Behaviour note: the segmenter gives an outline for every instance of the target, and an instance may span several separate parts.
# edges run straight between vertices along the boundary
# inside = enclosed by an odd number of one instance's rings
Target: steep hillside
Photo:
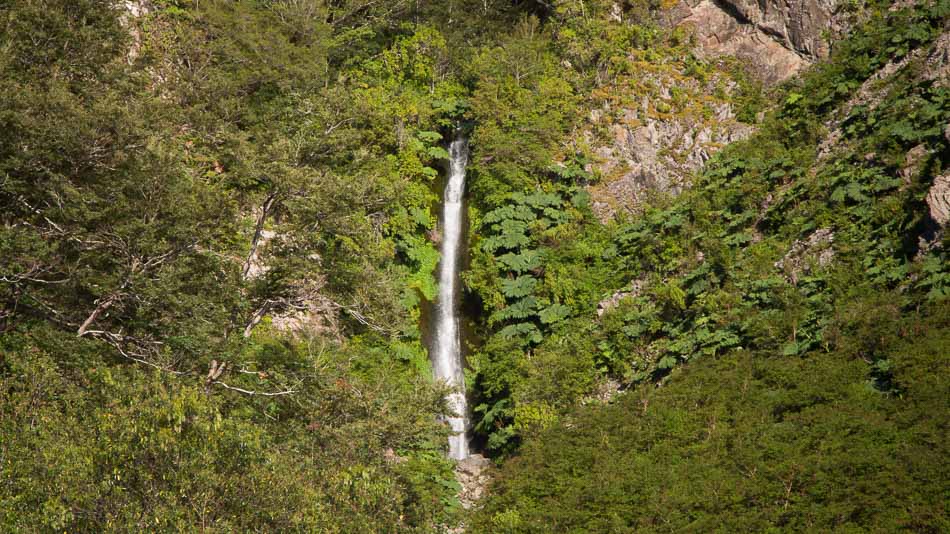
[[[950,144],[950,85],[948,81],[948,3],[939,1],[900,9],[868,5],[868,17],[832,49],[831,58],[777,92],[781,99],[748,140],[732,144],[710,160],[693,189],[674,199],[658,200],[639,214],[607,226],[589,257],[628,281],[585,320],[571,320],[532,348],[513,383],[513,427],[524,443],[504,467],[488,503],[475,520],[475,531],[608,531],[880,529],[945,530],[948,481],[940,469],[948,453],[942,439],[950,419],[946,296],[950,288],[950,263],[947,256],[946,177]],[[599,371],[624,394],[601,406],[589,377]],[[561,411],[570,397],[587,393],[586,408]],[[583,282],[594,273],[587,264]]]
[[[448,432],[436,418],[446,412],[443,387],[433,383],[419,328],[420,302],[436,292],[432,272],[439,255],[424,235],[435,225],[433,184],[444,152],[440,131],[458,121],[460,100],[467,92],[453,53],[469,39],[481,41],[486,21],[507,27],[518,11],[477,1],[426,6],[397,2],[19,0],[0,4],[0,298],[0,531],[322,531],[433,531],[453,521],[458,507],[452,465],[442,454]],[[457,12],[479,13],[469,21],[451,20]]]
[[[946,530],[947,332],[950,107],[948,1],[911,2],[566,0],[200,0],[11,0],[0,7],[0,531],[439,532],[726,530]],[[446,457],[449,388],[433,379],[426,341],[443,231],[438,215],[450,140],[460,132],[469,138],[465,271],[461,272],[472,449],[485,454],[456,463]]]

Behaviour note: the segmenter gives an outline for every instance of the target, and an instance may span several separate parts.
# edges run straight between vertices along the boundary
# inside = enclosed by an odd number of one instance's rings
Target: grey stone
[[[807,239],[795,241],[783,258],[774,264],[776,268],[785,272],[787,281],[796,284],[802,275],[810,273],[816,268],[825,268],[831,264],[835,255],[833,247],[834,233],[830,228],[816,230]]]
[[[640,295],[646,282],[642,280],[635,280],[630,283],[626,289],[614,292],[611,296],[604,299],[598,303],[597,312],[599,318],[605,313],[618,305],[623,300],[627,298],[634,298]]]
[[[946,227],[950,219],[950,174],[946,174],[936,177],[926,197],[926,201],[929,211],[930,217],[936,224],[942,228]]]
[[[455,472],[456,478],[461,486],[459,494],[459,500],[464,509],[472,509],[484,495],[491,478],[492,461],[479,454],[473,454],[457,462]]]
[[[809,64],[828,55],[830,48],[829,37],[842,33],[849,25],[836,11],[838,0],[684,0],[665,14],[664,21],[670,25],[692,27],[698,43],[698,53],[710,57],[726,55],[737,57],[752,66],[752,70],[768,83],[775,83],[785,80]]]

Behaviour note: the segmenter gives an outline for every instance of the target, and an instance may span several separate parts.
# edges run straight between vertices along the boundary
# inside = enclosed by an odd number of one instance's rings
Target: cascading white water
[[[456,390],[448,396],[449,406],[456,412],[457,416],[449,417],[448,421],[454,433],[449,439],[449,456],[454,459],[465,459],[469,454],[466,432],[466,405],[459,330],[457,285],[458,275],[459,249],[462,236],[462,202],[468,153],[467,139],[459,133],[450,146],[450,167],[444,193],[441,256],[439,271],[439,290],[434,329],[434,349],[433,362],[435,378],[444,381]]]

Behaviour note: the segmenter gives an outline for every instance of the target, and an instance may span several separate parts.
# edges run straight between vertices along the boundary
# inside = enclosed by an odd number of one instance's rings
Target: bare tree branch
[[[395,330],[383,327],[370,322],[368,318],[356,310],[350,307],[343,307],[344,310],[362,324],[378,332],[389,334],[395,332]]]
[[[82,337],[86,332],[88,328],[99,316],[102,313],[112,306],[115,302],[119,300],[120,296],[117,292],[103,299],[98,299],[98,304],[94,310],[80,326],[77,332],[77,337]]]
[[[275,301],[267,299],[262,306],[257,309],[251,317],[246,326],[243,333],[243,337],[249,338],[253,330],[260,322],[267,313],[274,307]]]
[[[212,360],[209,367],[209,371],[206,380],[206,386],[217,385],[229,390],[252,396],[257,396],[274,397],[292,394],[298,392],[292,388],[283,391],[271,392],[263,392],[254,390],[250,390],[230,385],[218,379],[229,367],[228,362],[222,362],[219,364],[216,360]],[[240,373],[253,374],[261,378],[266,377],[266,373],[248,371],[241,368]]]
[[[130,360],[176,375],[183,375],[187,372],[176,370],[168,366],[160,365],[146,359],[148,355],[133,351],[129,346],[137,344],[141,346],[146,344],[157,345],[161,345],[161,342],[153,341],[148,342],[120,334],[110,332],[94,330],[86,330],[83,335],[89,337],[103,341],[115,348],[122,356]]]
[[[258,396],[273,397],[293,394],[298,390],[292,389],[276,392],[263,392],[251,390],[247,390],[242,388],[231,386],[219,380],[217,380],[212,383],[218,385],[226,389],[252,396]]]
[[[258,249],[263,232],[265,222],[278,196],[277,192],[272,192],[265,200],[262,206],[256,222],[254,235],[252,239],[250,251],[244,265],[242,272],[242,278],[247,279],[251,268],[257,257]]]

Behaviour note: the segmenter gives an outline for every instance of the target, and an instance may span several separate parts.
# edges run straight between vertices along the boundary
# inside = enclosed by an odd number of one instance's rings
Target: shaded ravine
[[[443,223],[441,247],[441,260],[439,266],[439,293],[434,315],[432,358],[435,379],[444,381],[455,389],[448,397],[449,405],[456,415],[446,418],[454,433],[449,439],[449,456],[460,461],[469,455],[467,435],[467,407],[465,394],[458,311],[459,307],[458,287],[460,251],[462,238],[463,208],[463,199],[468,151],[468,142],[460,131],[449,147],[450,160],[443,201]]]

